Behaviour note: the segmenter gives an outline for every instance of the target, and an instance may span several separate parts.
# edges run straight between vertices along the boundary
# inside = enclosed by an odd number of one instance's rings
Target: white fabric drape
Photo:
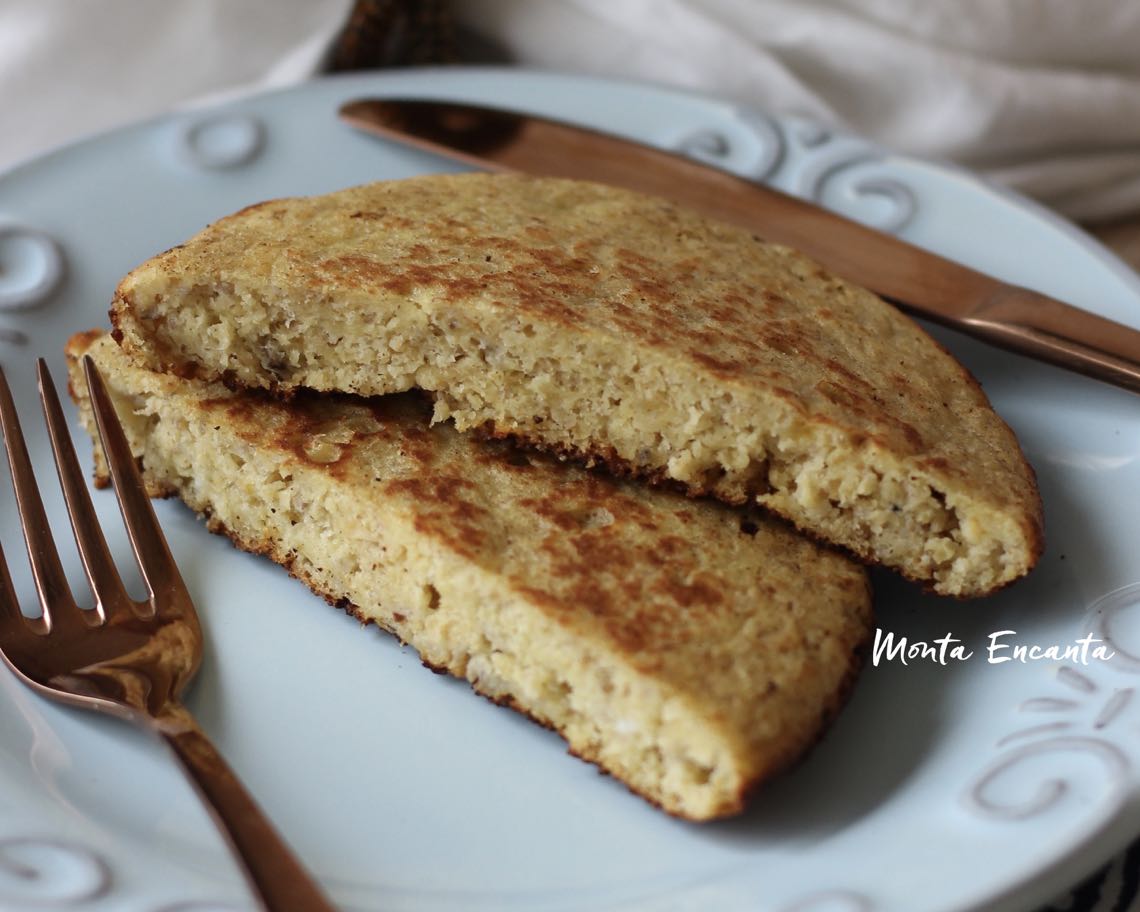
[[[519,63],[559,70],[652,80],[704,91],[776,113],[800,113],[873,139],[901,152],[958,162],[1080,220],[1140,214],[1140,0],[450,0],[457,19],[501,46]],[[219,93],[290,84],[314,75],[352,6],[352,0],[0,0],[0,168],[74,138]]]
[[[305,79],[315,73],[352,7],[352,0],[0,0],[0,169],[65,142],[170,109],[189,101],[245,89],[282,86]]]
[[[455,13],[467,27],[505,48],[518,62],[566,71],[646,79],[696,89],[773,112],[799,113],[860,134],[898,151],[956,162],[1013,187],[1077,219],[1098,219],[1140,212],[1140,2],[1136,0],[454,0]]]

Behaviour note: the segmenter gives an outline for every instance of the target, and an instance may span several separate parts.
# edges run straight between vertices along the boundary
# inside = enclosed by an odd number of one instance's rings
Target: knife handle
[[[992,294],[978,305],[973,313],[956,321],[945,321],[946,325],[961,330],[990,343],[1135,392],[1140,393],[1140,333],[1115,322],[1025,288],[995,282]]]

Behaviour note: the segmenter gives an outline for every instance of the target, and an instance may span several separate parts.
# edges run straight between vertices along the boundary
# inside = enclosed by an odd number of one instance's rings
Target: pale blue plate
[[[344,908],[364,910],[768,910],[772,912],[946,912],[978,908],[1024,910],[1049,900],[1120,849],[1139,828],[1140,626],[1137,497],[1140,492],[1140,400],[1114,389],[940,331],[937,335],[976,374],[1037,468],[1047,512],[1049,548],[1034,575],[990,600],[962,603],[927,597],[884,574],[877,578],[881,627],[911,641],[953,635],[975,654],[963,662],[887,661],[866,670],[847,713],[804,765],[762,790],[746,817],[703,827],[673,821],[566,753],[559,738],[421,668],[414,652],[334,611],[275,566],[237,552],[177,504],[162,504],[161,516],[204,619],[211,646],[191,707],[297,850]],[[14,385],[39,464],[49,465],[33,393],[33,357],[46,354],[60,378],[64,340],[74,331],[102,325],[114,285],[129,268],[223,215],[267,197],[313,193],[450,166],[348,130],[334,116],[340,102],[363,95],[405,94],[498,103],[563,117],[697,154],[852,214],[956,259],[1130,324],[1140,326],[1140,283],[1104,250],[1065,223],[958,170],[890,155],[861,140],[660,88],[501,70],[446,69],[333,79],[135,126],[56,151],[0,178],[0,361]],[[243,884],[191,792],[157,746],[119,723],[48,705],[0,674],[0,909],[200,910],[244,907]],[[1070,644],[1088,632],[1113,642],[1112,661],[990,663],[984,649],[991,633],[1008,629],[1025,645]],[[0,483],[0,533],[23,594],[31,598],[9,486]],[[112,497],[96,496],[108,525],[115,519]],[[49,508],[66,534],[59,499]]]

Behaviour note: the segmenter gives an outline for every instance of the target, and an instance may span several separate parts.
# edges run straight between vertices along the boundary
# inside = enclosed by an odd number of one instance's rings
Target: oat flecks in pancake
[[[79,370],[81,356],[89,351],[104,374],[153,493],[175,492],[242,548],[271,556],[329,600],[385,627],[416,648],[426,664],[469,680],[478,691],[528,714],[563,734],[571,748],[675,815],[701,820],[738,812],[749,790],[801,756],[839,709],[855,677],[873,625],[866,573],[851,560],[807,541],[774,519],[749,523],[733,508],[621,481],[428,423],[430,410],[416,394],[378,401],[300,394],[289,403],[136,368],[110,338],[79,335],[68,348],[84,425],[93,426]]]
[[[366,185],[326,196],[264,203],[222,220],[181,246],[139,267],[119,287],[111,314],[124,347],[153,368],[286,392],[302,387],[373,395],[418,387],[434,392],[437,419],[451,418],[460,429],[479,427],[644,475],[667,477],[732,503],[753,499],[810,532],[950,595],[983,595],[1029,572],[1042,550],[1042,513],[1034,479],[1014,437],[967,372],[910,320],[868,292],[837,279],[803,256],[655,198],[592,183],[471,173]]]

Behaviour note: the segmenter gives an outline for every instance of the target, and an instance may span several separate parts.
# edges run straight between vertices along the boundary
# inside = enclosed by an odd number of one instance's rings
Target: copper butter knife
[[[339,116],[354,127],[479,168],[599,181],[665,197],[711,217],[743,226],[764,238],[799,249],[840,276],[878,293],[910,314],[938,322],[988,342],[1140,393],[1140,332],[1026,288],[1008,284],[802,200],[690,158],[613,135],[542,117],[465,104],[387,98],[354,100],[341,107]]]

